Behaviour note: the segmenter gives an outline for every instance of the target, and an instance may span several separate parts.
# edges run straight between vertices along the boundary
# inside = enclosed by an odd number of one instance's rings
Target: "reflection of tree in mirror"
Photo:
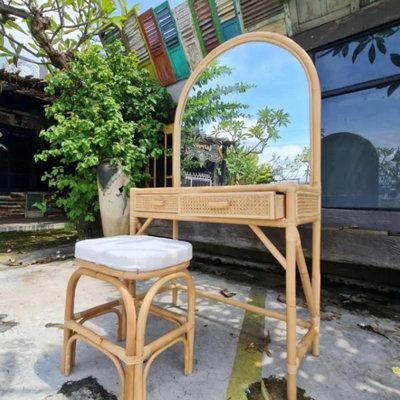
[[[226,148],[230,144],[225,141],[217,141],[202,134],[201,129],[207,124],[217,121],[217,119],[227,119],[244,118],[247,116],[246,111],[247,106],[238,102],[232,101],[228,101],[222,98],[231,94],[244,93],[253,86],[242,82],[231,85],[218,85],[214,87],[209,87],[209,84],[219,78],[226,76],[231,75],[232,69],[226,66],[220,65],[216,62],[212,62],[203,72],[193,87],[185,107],[181,128],[181,165],[182,177],[184,178],[189,171],[203,172],[201,170],[205,168],[207,163],[213,164],[213,175],[217,174],[220,170],[219,165],[223,160]]]
[[[259,163],[258,156],[263,153],[270,141],[275,141],[280,138],[279,133],[279,128],[283,126],[286,127],[289,122],[289,115],[280,109],[276,110],[270,108],[267,106],[257,112],[257,118],[255,124],[249,124],[248,120],[238,119],[219,121],[213,128],[212,135],[218,138],[223,137],[227,138],[232,144],[227,151],[227,156],[226,160],[229,173],[229,184],[267,183],[273,180],[272,171],[269,165],[264,163]]]
[[[386,201],[395,201],[400,192],[400,148],[376,147],[379,158],[379,183],[381,195],[381,200]]]
[[[215,61],[208,66],[193,87],[186,104],[181,127],[182,147],[181,167],[184,178],[189,171],[203,172],[209,161],[213,164],[213,178],[214,184],[238,184],[267,183],[273,180],[271,165],[264,163],[260,163],[259,156],[266,148],[270,141],[274,141],[279,138],[279,128],[288,126],[290,116],[281,109],[276,110],[266,106],[254,116],[248,113],[249,105],[241,103],[237,101],[229,100],[229,95],[244,93],[256,87],[256,85],[240,82],[229,85],[214,84],[217,78],[227,77],[232,74],[232,69]],[[207,125],[209,131],[206,135],[203,130]],[[215,180],[216,172],[218,176]]]
[[[272,175],[275,181],[297,181],[298,183],[305,182],[309,182],[310,168],[310,148],[304,147],[301,153],[296,155],[294,158],[288,157],[283,158],[275,154],[273,156],[271,162]]]
[[[351,54],[352,61],[353,65],[362,52],[368,51],[368,58],[370,63],[372,64],[376,61],[377,53],[381,53],[383,55],[389,55],[392,64],[400,68],[400,53],[392,53],[388,54],[385,42],[386,39],[396,34],[400,29],[400,27],[392,27],[379,32],[368,35],[356,40],[357,44]],[[340,56],[346,57],[350,55],[350,42],[342,43],[335,46],[318,55],[319,59],[320,58],[330,53],[333,56]],[[387,95],[390,96],[394,91],[400,87],[400,79],[389,83],[385,83],[375,86],[379,89],[387,88]]]

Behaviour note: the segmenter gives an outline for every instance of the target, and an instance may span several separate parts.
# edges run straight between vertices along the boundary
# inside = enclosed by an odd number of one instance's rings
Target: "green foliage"
[[[254,153],[247,153],[244,149],[238,148],[237,149],[229,148],[227,152],[226,163],[229,171],[228,184],[233,185],[239,184],[240,185],[249,184],[270,183],[272,180],[272,168],[266,163],[259,163],[259,156]]]
[[[33,204],[34,205],[32,206],[36,208],[44,214],[46,213],[47,209],[47,202],[45,201],[41,201],[43,202],[37,202]]]
[[[99,45],[92,45],[84,52],[78,52],[66,69],[49,76],[46,91],[57,98],[46,110],[46,116],[54,123],[47,129],[42,131],[40,135],[49,145],[48,149],[35,156],[36,160],[45,162],[51,159],[57,164],[44,175],[43,179],[48,181],[49,186],[57,190],[57,205],[63,207],[71,222],[75,223],[81,220],[93,221],[98,207],[96,176],[96,168],[103,160],[119,166],[130,179],[129,186],[142,185],[146,178],[145,166],[149,156],[157,157],[162,152],[158,147],[158,133],[162,127],[161,121],[165,119],[171,106],[171,99],[166,90],[153,81],[146,70],[139,69],[135,55],[123,53],[120,43],[115,43],[106,48],[106,53]]]
[[[190,133],[194,129],[219,120],[224,121],[229,121],[247,117],[246,109],[249,107],[241,103],[224,99],[224,97],[233,94],[244,93],[254,86],[246,83],[240,82],[233,85],[216,85],[213,87],[206,86],[218,79],[222,80],[223,77],[231,75],[232,69],[226,66],[220,64],[216,61],[210,63],[200,76],[193,87],[185,107],[182,126],[183,132]]]
[[[32,0],[28,1],[20,0],[11,0],[7,2],[0,1],[0,55],[7,57],[9,62],[17,63],[19,59],[25,60],[35,63],[44,64],[51,69],[56,68],[61,69],[66,67],[67,63],[73,56],[76,51],[83,51],[89,46],[93,38],[106,27],[112,25],[121,29],[130,11],[125,0],[92,0],[88,1],[82,0],[52,0],[44,1]]]
[[[279,128],[283,126],[286,127],[289,122],[289,115],[281,109],[275,110],[267,106],[257,112],[257,119],[255,124],[249,125],[249,122],[240,118],[236,118],[219,121],[212,133],[216,137],[221,137],[228,138],[233,144],[233,149],[238,149],[237,153],[245,155],[250,154],[261,154],[267,146],[269,141],[274,141],[280,138],[279,133]],[[250,114],[249,119],[253,118]]]

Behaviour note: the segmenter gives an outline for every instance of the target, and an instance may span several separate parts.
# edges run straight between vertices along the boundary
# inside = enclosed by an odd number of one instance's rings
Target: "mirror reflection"
[[[181,186],[210,186],[260,184],[287,181],[306,184],[309,179],[310,130],[309,121],[309,95],[307,79],[304,70],[298,61],[291,53],[273,44],[262,42],[249,42],[237,46],[221,54],[208,65],[196,81],[189,93],[184,110],[181,127]]]

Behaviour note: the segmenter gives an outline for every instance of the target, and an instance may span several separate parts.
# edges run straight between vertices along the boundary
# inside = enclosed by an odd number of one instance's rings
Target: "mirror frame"
[[[320,190],[321,184],[321,93],[318,75],[313,62],[305,50],[291,39],[285,36],[271,32],[263,32],[259,31],[240,35],[222,44],[210,52],[193,71],[184,86],[180,95],[175,116],[173,136],[173,187],[181,187],[181,124],[184,110],[188,96],[195,82],[211,61],[215,59],[223,53],[230,49],[249,42],[260,42],[269,43],[278,46],[292,54],[299,62],[303,69],[307,78],[309,91],[309,116],[310,138],[310,180],[306,185]],[[259,186],[268,186],[268,184],[260,184]]]

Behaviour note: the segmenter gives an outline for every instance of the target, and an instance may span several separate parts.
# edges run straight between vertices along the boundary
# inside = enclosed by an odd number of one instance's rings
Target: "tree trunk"
[[[58,51],[53,44],[46,32],[50,27],[50,19],[44,16],[41,10],[28,5],[30,13],[27,10],[4,4],[3,0],[0,0],[0,10],[1,22],[2,22],[8,19],[14,20],[16,16],[23,19],[27,22],[33,38],[36,40],[40,47],[46,54],[54,67],[61,69],[67,68],[68,58],[69,60],[68,54]]]

